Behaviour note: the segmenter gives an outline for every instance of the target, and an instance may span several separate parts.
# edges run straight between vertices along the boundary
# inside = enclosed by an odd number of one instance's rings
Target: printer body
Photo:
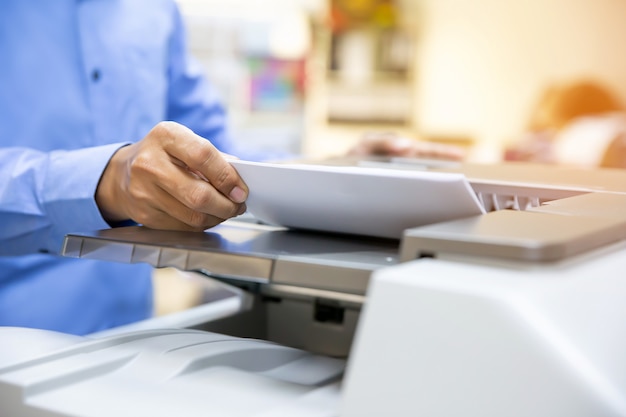
[[[132,263],[141,262],[195,272],[235,287],[241,301],[235,313],[163,327],[151,323],[84,338],[26,329],[3,329],[0,365],[0,410],[12,416],[209,415],[232,416],[529,416],[626,416],[626,235],[626,170],[582,170],[526,164],[482,165],[463,164],[430,169],[465,173],[486,214],[406,229],[400,240],[286,229],[246,219],[234,219],[200,234],[130,227],[67,235],[63,250],[64,256]]]

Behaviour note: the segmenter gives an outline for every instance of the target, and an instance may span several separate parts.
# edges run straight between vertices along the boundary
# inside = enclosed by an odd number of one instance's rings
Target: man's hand
[[[461,147],[450,145],[430,142],[402,137],[392,132],[367,132],[353,148],[348,151],[348,155],[359,156],[388,156],[412,158],[430,158],[452,160],[458,161],[463,159],[465,155],[464,151]]]
[[[248,188],[235,170],[209,141],[193,133],[190,129],[173,122],[162,122],[152,129],[147,136],[137,143],[121,148],[113,155],[102,176],[96,192],[96,201],[104,218],[110,222],[131,220],[152,228],[202,231],[227,219],[243,213],[246,209],[245,203],[248,193]]]

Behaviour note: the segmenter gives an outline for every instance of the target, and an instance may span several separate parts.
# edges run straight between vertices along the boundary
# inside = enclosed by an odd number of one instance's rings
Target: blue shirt
[[[108,228],[93,199],[99,178],[112,154],[123,144],[140,140],[160,120],[173,120],[186,125],[225,152],[234,153],[225,126],[225,113],[198,66],[187,54],[181,17],[174,2],[170,0],[1,0],[0,5],[0,203],[0,324],[44,328],[78,334],[84,334],[148,317],[152,310],[151,268],[146,265],[130,265],[67,259],[57,256],[65,233]]]

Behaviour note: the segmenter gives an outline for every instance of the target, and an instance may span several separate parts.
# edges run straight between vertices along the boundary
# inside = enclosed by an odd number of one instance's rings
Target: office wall
[[[626,103],[626,0],[526,0],[517,2],[496,0],[414,0],[420,2],[421,37],[418,54],[417,77],[418,110],[415,122],[419,129],[428,134],[445,135],[470,135],[482,142],[475,157],[479,160],[497,160],[501,143],[513,138],[523,127],[525,118],[540,91],[551,81],[579,76],[595,76],[614,87]]]

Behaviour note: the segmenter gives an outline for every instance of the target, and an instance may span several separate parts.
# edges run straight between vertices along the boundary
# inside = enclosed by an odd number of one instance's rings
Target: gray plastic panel
[[[407,261],[423,256],[435,256],[440,253],[447,253],[520,260],[525,261],[556,261],[612,243],[626,238],[626,219],[585,216],[564,215],[540,212],[501,210],[470,218],[411,229],[407,230],[401,246],[401,261]]]
[[[374,252],[356,252],[332,254],[325,254],[320,257],[313,255],[304,257],[294,256],[280,256],[275,266],[273,277],[273,283],[299,286],[310,286],[310,282],[315,282],[316,288],[347,293],[365,294],[372,272],[378,268],[395,265],[399,262],[398,252],[395,244],[391,249]]]
[[[322,289],[337,290],[361,294],[365,292],[370,274],[375,268],[396,264],[399,242],[395,240],[289,230],[243,222],[230,221],[204,232],[185,232],[156,230],[137,226],[103,230],[91,233],[71,234],[66,236],[62,252],[63,256],[129,263],[145,262],[157,267],[174,267],[184,270],[200,271],[213,277],[267,283],[274,281]]]
[[[602,193],[589,193],[576,196],[548,202],[538,207],[533,208],[528,210],[546,213],[582,216],[607,217],[616,219],[626,221],[626,194]]]

